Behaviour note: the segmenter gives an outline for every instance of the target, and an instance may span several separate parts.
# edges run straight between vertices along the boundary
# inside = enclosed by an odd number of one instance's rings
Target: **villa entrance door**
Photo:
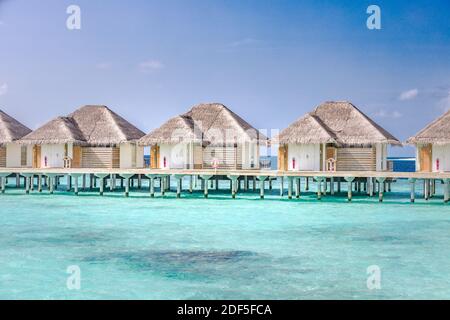
[[[419,150],[420,170],[422,172],[431,172],[432,170],[432,148],[431,144],[426,144],[428,145],[421,146]]]

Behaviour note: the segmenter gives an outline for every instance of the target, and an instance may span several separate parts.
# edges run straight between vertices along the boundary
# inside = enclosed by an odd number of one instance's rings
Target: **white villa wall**
[[[119,145],[120,151],[120,169],[137,168],[144,168],[144,148],[137,145],[133,143],[124,143]]]
[[[242,146],[242,169],[259,169],[260,167],[260,152],[258,143],[254,142],[245,142]]]
[[[41,168],[64,168],[64,162],[65,144],[42,144],[41,147]],[[47,160],[47,166],[46,163],[46,158]]]
[[[193,164],[192,152],[188,152],[192,149],[192,144],[180,143],[178,144],[164,144],[160,145],[160,157],[159,161],[161,169],[182,169],[187,168],[189,164]]]
[[[320,169],[321,158],[320,155],[320,144],[288,144],[288,171],[319,171]],[[293,159],[295,159],[295,169],[293,163]]]
[[[432,148],[432,170],[433,172],[437,172],[450,171],[450,144],[447,144],[443,145],[433,145]],[[437,163],[439,159],[439,168],[438,170]]]
[[[31,167],[32,165],[32,150],[33,150],[31,145],[23,145],[16,143],[10,143],[6,145],[6,167],[12,168],[25,167]],[[26,147],[27,149],[27,158],[26,165],[22,167],[21,160],[21,152],[22,146]]]
[[[385,144],[377,144],[375,145],[376,153],[376,171],[383,171],[387,170],[387,145]]]
[[[120,169],[137,168],[144,168],[144,148],[137,145],[133,143],[124,143],[119,145],[120,151]]]

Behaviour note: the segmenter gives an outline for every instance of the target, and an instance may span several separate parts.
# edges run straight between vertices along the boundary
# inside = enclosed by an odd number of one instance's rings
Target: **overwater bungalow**
[[[432,122],[420,131],[414,136],[409,138],[407,141],[408,144],[412,144],[416,146],[416,171],[427,172],[446,172],[450,171],[450,111],[448,111]]]
[[[31,147],[23,146],[16,144],[15,142],[32,131],[24,125],[1,110],[0,111],[0,168],[11,167],[17,168],[24,167],[31,167]]]
[[[331,101],[319,105],[316,109],[297,120],[279,134],[272,142],[279,144],[278,161],[278,169],[292,171],[388,171],[387,156],[387,145],[401,145],[400,141],[372,120],[351,103],[346,101],[338,102]]]
[[[88,105],[80,108],[66,117],[59,117],[54,119],[20,139],[19,143],[25,145],[33,145],[32,162],[34,168],[140,168],[144,166],[143,148],[137,145],[137,140],[144,136],[143,132],[105,106],[95,105]]]
[[[160,127],[140,139],[139,144],[143,146],[150,146],[150,160],[151,168],[160,169],[260,169],[259,152],[260,145],[267,142],[267,138],[243,119],[222,104],[218,103],[196,105],[186,113],[170,119]]]

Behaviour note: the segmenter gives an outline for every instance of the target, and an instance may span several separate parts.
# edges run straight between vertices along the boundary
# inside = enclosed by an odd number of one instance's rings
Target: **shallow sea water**
[[[177,200],[173,192],[151,199],[147,190],[132,190],[130,198],[124,198],[119,190],[101,197],[94,192],[81,193],[78,197],[63,191],[50,195],[46,192],[25,195],[23,190],[7,189],[7,193],[0,196],[0,299],[363,299],[450,298],[450,208],[442,203],[442,195],[427,201],[420,199],[421,187],[417,185],[417,202],[410,205],[408,183],[400,181],[393,185],[393,193],[386,194],[384,203],[378,203],[378,199],[355,194],[352,204],[346,202],[346,193],[317,200],[312,192],[303,194],[299,200],[280,199],[276,184],[265,200],[259,200],[259,191],[242,193],[233,201],[227,191],[211,191],[208,199],[204,199],[200,190],[191,195],[185,193]],[[67,268],[73,265],[79,266],[81,273],[81,290],[68,290],[66,283],[68,277]],[[381,289],[369,290],[367,286],[367,267],[377,265],[381,271]]]

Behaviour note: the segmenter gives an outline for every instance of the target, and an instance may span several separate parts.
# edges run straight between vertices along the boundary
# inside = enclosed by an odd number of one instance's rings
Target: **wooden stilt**
[[[443,187],[444,199],[444,203],[450,202],[449,201],[449,191],[450,193],[449,187],[450,179],[443,179],[444,184]]]
[[[289,175],[288,180],[288,199],[292,199],[293,185],[293,181],[294,177],[290,177]]]
[[[260,199],[264,199],[265,183],[266,178],[267,180],[267,176],[259,176],[256,178],[258,178],[260,186]]]
[[[280,177],[280,188],[279,186],[280,192],[280,196],[283,197],[284,193],[284,178],[282,177]]]
[[[42,175],[38,175],[37,179],[37,183],[38,191],[40,194],[42,191]]]
[[[408,179],[408,181],[410,185],[410,202],[413,203],[415,202],[415,184],[416,180],[417,179],[412,178]]]
[[[193,194],[192,193],[193,191],[193,176],[191,175],[189,175],[189,193]]]
[[[352,200],[352,182],[354,179],[354,177],[345,177],[345,179],[347,182],[347,191],[348,189],[347,195],[348,201],[351,202]]]
[[[301,184],[301,178],[297,178],[296,181],[296,198],[300,198]]]

